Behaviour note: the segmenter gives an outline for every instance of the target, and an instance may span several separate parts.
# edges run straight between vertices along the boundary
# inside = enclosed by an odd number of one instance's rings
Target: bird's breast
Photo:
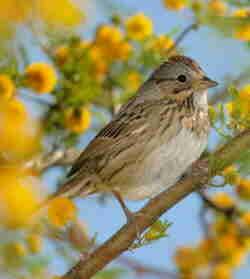
[[[156,148],[142,161],[136,166],[133,172],[133,179],[130,179],[130,185],[127,185],[126,190],[122,190],[124,198],[131,200],[140,200],[151,197],[157,194],[161,191],[170,187],[178,181],[178,180],[185,172],[192,163],[198,159],[205,148],[207,144],[207,134],[202,133],[199,137],[193,130],[188,127],[182,127],[178,134],[160,145]],[[187,123],[188,126],[191,123]]]

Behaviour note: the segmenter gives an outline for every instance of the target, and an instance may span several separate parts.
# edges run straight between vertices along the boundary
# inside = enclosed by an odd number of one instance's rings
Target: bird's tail
[[[84,197],[94,193],[95,192],[95,188],[91,184],[91,178],[80,179],[76,177],[71,179],[65,183],[61,185],[60,186],[58,190],[47,198],[47,199],[42,202],[38,206],[37,210],[39,211],[48,207],[51,202],[55,199],[59,197],[65,197],[71,199],[75,198],[76,197]]]

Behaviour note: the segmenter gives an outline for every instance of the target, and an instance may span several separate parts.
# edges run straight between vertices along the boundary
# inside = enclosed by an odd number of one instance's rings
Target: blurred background
[[[250,0],[237,1],[167,0],[143,1],[121,0],[1,0],[0,23],[1,34],[0,55],[0,168],[0,248],[1,278],[59,278],[79,260],[80,252],[87,251],[90,247],[104,242],[122,226],[126,220],[117,201],[108,195],[96,195],[72,201],[62,198],[57,199],[39,216],[33,216],[34,209],[62,183],[70,166],[79,153],[128,98],[134,94],[139,86],[159,64],[173,54],[185,54],[195,59],[209,76],[220,83],[220,87],[210,91],[210,111],[213,127],[209,140],[208,150],[211,151],[230,137],[249,126],[250,98]],[[230,220],[206,206],[200,196],[194,193],[174,207],[146,232],[139,247],[127,252],[98,274],[95,278],[139,278],[214,279],[247,278],[250,274],[249,252],[250,240],[249,236],[240,236],[238,226]],[[209,189],[209,194],[216,204],[225,207],[235,206],[242,211],[240,222],[250,230],[250,182],[248,178],[250,159],[246,158],[226,171],[213,182],[226,187]],[[127,202],[128,207],[134,212],[143,206],[144,202]]]

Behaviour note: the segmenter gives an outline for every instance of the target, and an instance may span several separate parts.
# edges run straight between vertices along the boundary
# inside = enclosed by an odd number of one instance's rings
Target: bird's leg
[[[137,238],[138,241],[142,241],[141,240],[139,229],[137,224],[136,221],[134,213],[133,213],[129,210],[119,192],[120,191],[114,190],[112,192],[115,197],[119,203],[122,208],[125,215],[126,215],[127,221],[129,223],[133,224],[135,227]]]

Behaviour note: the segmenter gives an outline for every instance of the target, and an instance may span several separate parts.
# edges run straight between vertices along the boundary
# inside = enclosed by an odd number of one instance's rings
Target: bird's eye
[[[177,80],[181,82],[185,82],[186,80],[186,76],[184,75],[179,75],[177,78]]]

